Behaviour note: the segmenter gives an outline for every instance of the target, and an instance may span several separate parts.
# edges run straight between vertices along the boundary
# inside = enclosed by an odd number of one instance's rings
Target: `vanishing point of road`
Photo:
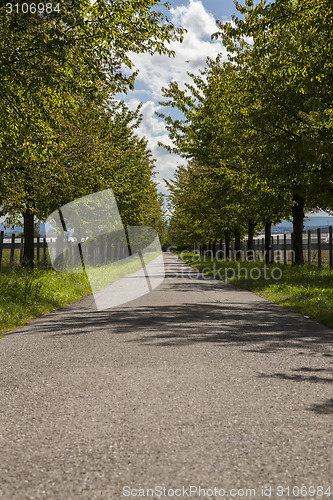
[[[162,285],[149,294],[117,308],[101,312],[96,311],[92,296],[58,311],[40,318],[6,335],[0,342],[0,500],[42,499],[53,500],[118,500],[124,498],[316,498],[333,499],[332,434],[333,424],[333,331],[310,320],[273,304],[253,294],[216,280],[193,276],[191,269],[171,254],[165,254],[166,278]]]

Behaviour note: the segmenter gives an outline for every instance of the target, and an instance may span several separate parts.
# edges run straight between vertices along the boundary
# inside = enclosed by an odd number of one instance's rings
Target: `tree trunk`
[[[214,259],[216,256],[216,241],[214,240],[212,244],[212,252],[213,252],[212,254]]]
[[[253,220],[249,220],[248,225],[248,244],[247,249],[248,251],[252,251],[253,250],[254,238],[255,223]]]
[[[241,236],[240,232],[238,228],[236,228],[234,229],[235,245],[235,252],[236,260],[240,260],[241,256]]]
[[[265,222],[265,262],[268,263],[270,262],[270,258],[271,240],[271,222]]]
[[[34,217],[33,213],[29,208],[23,213],[24,225],[24,244],[23,257],[22,259],[23,265],[32,268],[34,267]]]
[[[302,240],[303,236],[304,210],[304,198],[303,198],[297,194],[294,194],[293,199],[294,203],[293,208],[293,241],[294,263],[297,264],[304,264],[303,253],[303,244]]]
[[[255,223],[253,220],[249,220],[248,223],[248,239],[246,255],[246,260],[252,261],[255,260],[254,241],[254,237]]]
[[[225,234],[225,258],[228,259],[230,258],[230,237],[229,232],[226,231]]]

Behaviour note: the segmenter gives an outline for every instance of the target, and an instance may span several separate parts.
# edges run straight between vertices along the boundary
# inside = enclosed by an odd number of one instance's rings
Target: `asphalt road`
[[[333,368],[332,330],[253,295],[218,281],[191,277],[190,268],[171,255],[166,253],[167,277],[163,284],[151,293],[115,309],[97,313],[91,296],[62,310],[40,318],[0,340],[0,500],[43,499],[53,500],[94,499],[149,498],[267,498],[271,492],[270,498],[333,498],[332,436],[333,404],[332,394]],[[322,496],[320,486],[326,491],[330,484],[330,495]]]

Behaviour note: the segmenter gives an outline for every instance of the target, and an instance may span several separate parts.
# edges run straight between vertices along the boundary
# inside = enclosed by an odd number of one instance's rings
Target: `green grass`
[[[1,271],[4,272],[10,271],[10,249],[5,248],[2,252],[2,256]],[[14,266],[19,266],[20,264],[20,250],[19,248],[15,248],[13,262]],[[44,257],[43,250],[41,247],[40,250],[39,257],[41,262],[45,261],[44,260]],[[37,250],[35,247],[34,253],[35,257],[35,261],[37,261]],[[47,261],[49,264],[50,260],[49,262],[48,250],[47,252]]]
[[[113,264],[91,267],[89,274],[91,281],[91,287],[86,273],[60,273],[50,268],[37,268],[32,271],[17,266],[5,273],[0,273],[0,335],[24,324],[36,317],[59,308],[67,304],[72,303],[98,289],[108,286],[115,281],[140,269],[142,265],[140,258],[134,259],[124,259]],[[144,260],[146,264],[158,256],[160,252],[149,252],[144,254]]]
[[[142,262],[138,255],[133,256],[117,261],[111,262],[108,264],[97,266],[86,266],[86,270],[89,276],[92,290],[96,291],[102,288],[109,286],[120,278],[134,273],[142,268]],[[151,261],[159,256],[160,252],[156,251],[154,252],[145,252],[142,257],[146,265]]]
[[[314,266],[299,266],[272,264],[266,264],[262,262],[236,262],[229,260],[220,262],[214,259],[200,257],[194,254],[183,253],[179,256],[191,266],[218,279],[222,279],[236,286],[250,291],[275,303],[306,316],[318,322],[333,328],[333,273],[328,266],[324,266],[320,269]]]
[[[4,333],[24,324],[36,317],[78,300],[82,297],[91,293],[90,286],[85,274],[69,274],[57,272],[51,268],[30,270],[19,268],[15,268],[9,272],[0,274],[0,333]]]

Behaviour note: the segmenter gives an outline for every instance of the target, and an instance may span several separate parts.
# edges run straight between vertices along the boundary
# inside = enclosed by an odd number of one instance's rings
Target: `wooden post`
[[[49,245],[49,254],[51,262],[52,264],[52,258],[53,246],[53,242],[52,238],[50,238]]]
[[[271,259],[271,250],[272,252],[271,245],[271,222],[266,222],[265,225],[265,259],[264,259],[266,263],[269,263]]]
[[[216,242],[214,239],[212,246],[212,257],[215,258],[216,254]]]
[[[110,263],[112,259],[112,236],[113,235],[109,234],[107,236],[107,258],[107,262]]]
[[[1,231],[0,234],[0,273],[1,271],[2,256],[3,248],[4,232],[5,231]]]
[[[236,227],[234,230],[234,260],[241,260],[241,237],[240,230]]]
[[[71,243],[68,239],[69,256],[68,265],[72,267],[73,267],[73,248]]]
[[[37,251],[37,262],[39,265],[40,255],[40,238],[39,235],[36,239]]]
[[[46,264],[46,250],[47,246],[46,237],[44,237],[43,240],[43,256],[44,264]]]
[[[100,235],[99,238],[99,250],[100,248],[99,257],[99,262],[102,264],[106,263],[105,262],[105,240],[104,235]]]
[[[266,239],[262,238],[262,258],[264,261],[265,251],[265,240]]]
[[[24,242],[24,237],[22,236],[21,235],[20,251],[20,265],[22,262],[23,258]]]
[[[286,266],[287,262],[287,244],[286,239],[287,235],[285,233],[284,235],[283,247],[284,259],[284,263]]]
[[[228,232],[225,232],[225,258],[228,259],[230,258],[230,236]]]
[[[333,227],[331,226],[329,226],[329,260],[330,270],[333,270]]]
[[[311,265],[311,230],[308,230],[308,265]]]
[[[321,232],[320,228],[317,228],[317,236],[318,254],[318,267],[321,267],[322,263],[321,243]]]
[[[295,255],[294,251],[293,238],[294,240],[293,236],[293,232],[291,232],[291,243],[292,259],[292,264],[296,263],[295,262]]]
[[[272,235],[271,240],[271,251],[270,262],[274,263],[275,256],[274,255],[274,238]]]
[[[280,258],[280,242],[279,235],[277,235],[277,245],[276,243],[277,251],[277,262],[279,263],[281,259]]]
[[[10,257],[10,266],[13,266],[14,260],[15,242],[15,233],[12,233],[11,240]]]

